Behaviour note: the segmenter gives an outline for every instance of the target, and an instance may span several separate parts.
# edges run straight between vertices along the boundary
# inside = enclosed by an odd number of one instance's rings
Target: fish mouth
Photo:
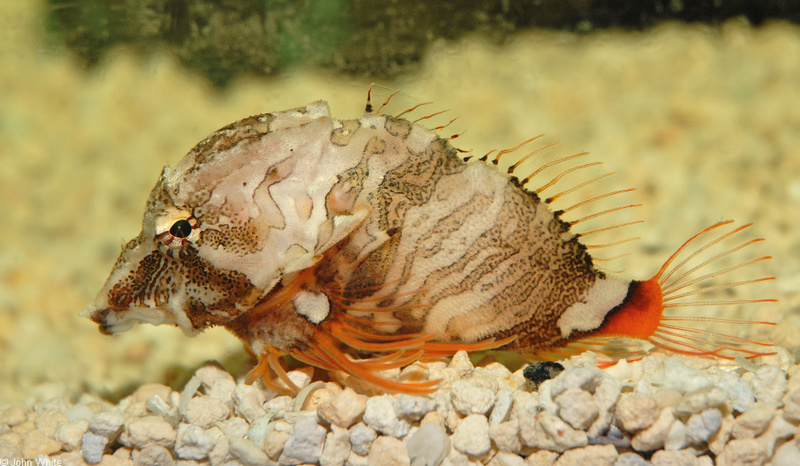
[[[146,323],[156,326],[164,324],[176,324],[175,320],[171,313],[159,308],[143,307],[135,307],[117,308],[111,307],[103,308],[99,308],[94,305],[89,305],[80,315],[89,319],[98,325],[100,333],[107,335],[112,335],[128,331],[138,324]]]

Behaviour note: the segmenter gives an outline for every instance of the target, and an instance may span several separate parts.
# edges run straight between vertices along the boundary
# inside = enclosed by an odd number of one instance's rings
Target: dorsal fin
[[[628,255],[607,251],[607,248],[639,239],[628,227],[644,222],[634,215],[635,208],[642,204],[630,201],[634,188],[614,186],[613,174],[602,169],[602,162],[590,160],[588,151],[566,155],[550,150],[558,145],[554,142],[543,142],[544,135],[540,134],[509,148],[492,150],[480,157],[467,150],[457,149],[462,160],[469,163],[486,163],[506,175],[517,185],[546,203],[558,219],[565,223],[571,232],[580,238],[592,237],[582,241],[591,252],[596,267],[611,272],[620,272],[623,267],[617,260]],[[437,110],[431,103],[394,89],[372,83],[368,92],[366,108],[368,112],[402,118],[440,132],[443,139],[454,139],[465,132],[451,127],[456,119],[445,110]]]
[[[509,175],[514,183],[526,191],[534,194],[550,207],[556,217],[567,224],[571,232],[580,238],[591,237],[585,244],[588,249],[597,250],[598,254],[592,251],[596,267],[609,271],[618,272],[609,268],[611,262],[626,256],[619,254],[604,254],[598,250],[639,239],[634,234],[623,230],[643,221],[632,215],[641,204],[630,201],[630,194],[636,189],[613,186],[611,178],[614,174],[602,170],[602,162],[588,160],[588,151],[565,155],[550,150],[558,144],[551,142],[540,142],[544,135],[540,135],[531,138],[511,148],[491,151],[476,160],[488,164]]]

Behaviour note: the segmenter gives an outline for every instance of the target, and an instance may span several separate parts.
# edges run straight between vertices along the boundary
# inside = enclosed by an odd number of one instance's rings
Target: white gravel
[[[270,391],[262,386],[239,383],[216,363],[201,367],[180,394],[163,385],[146,384],[115,405],[86,395],[75,403],[56,399],[24,409],[14,406],[0,412],[0,458],[57,459],[63,464],[160,464],[405,465],[425,466],[486,464],[494,466],[550,465],[670,465],[751,464],[800,465],[800,376],[800,365],[790,365],[788,353],[782,352],[759,365],[655,354],[603,370],[596,368],[594,355],[587,353],[564,362],[566,369],[554,379],[543,382],[536,392],[521,374],[499,369],[496,363],[474,368],[465,354],[458,354],[449,365],[432,362],[428,371],[446,378],[438,391],[429,395],[385,394],[369,396],[333,382],[312,382],[306,369],[291,376],[309,389],[296,399]]]

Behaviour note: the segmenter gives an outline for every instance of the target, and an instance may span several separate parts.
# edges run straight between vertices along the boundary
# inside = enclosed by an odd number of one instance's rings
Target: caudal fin
[[[682,354],[712,356],[729,359],[741,356],[748,359],[775,353],[769,350],[770,344],[691,325],[700,323],[750,325],[776,325],[772,322],[711,317],[671,315],[670,310],[687,307],[722,306],[775,302],[772,298],[755,299],[719,298],[719,294],[730,293],[732,289],[775,279],[771,276],[735,281],[730,280],[732,272],[772,258],[768,255],[739,261],[735,255],[763,239],[740,240],[740,234],[753,224],[748,224],[730,229],[731,221],[723,221],[708,227],[690,238],[668,258],[656,275],[646,281],[632,282],[625,302],[611,314],[596,334],[599,338],[626,337],[644,340],[662,348]]]

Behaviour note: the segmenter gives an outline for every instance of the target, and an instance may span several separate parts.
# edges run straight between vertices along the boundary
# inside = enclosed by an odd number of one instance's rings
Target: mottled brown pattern
[[[380,216],[379,225],[383,230],[402,227],[405,210],[411,206],[420,206],[428,201],[441,177],[458,173],[464,170],[466,164],[455,156],[455,151],[442,140],[437,140],[423,152],[417,153],[407,150],[408,156],[402,164],[387,173],[371,200],[375,212]]]
[[[342,126],[333,130],[331,134],[331,141],[334,145],[343,147],[348,145],[352,137],[359,128],[360,124],[359,120],[345,120],[341,122]]]
[[[194,170],[196,170],[213,159],[217,155],[226,151],[240,143],[241,141],[258,137],[270,131],[269,126],[271,122],[275,117],[271,114],[267,113],[246,118],[226,126],[218,130],[213,133],[190,150],[189,156],[194,156],[195,162]]]
[[[201,232],[200,242],[199,246],[208,246],[214,248],[221,248],[230,253],[243,257],[251,253],[261,250],[263,247],[260,243],[260,238],[258,230],[252,221],[248,221],[245,225],[241,226],[219,225],[218,229],[207,228]]]
[[[161,302],[165,302],[170,294],[169,281],[164,278],[174,274],[178,266],[176,261],[154,250],[140,261],[137,268],[131,271],[127,277],[115,285],[109,292],[108,300],[110,305],[114,307],[144,306],[145,300],[157,297]]]
[[[406,139],[410,134],[413,127],[412,123],[404,119],[394,118],[387,115],[384,126],[387,132],[393,136],[398,137],[402,139]]]
[[[377,136],[373,136],[367,143],[364,149],[364,153],[367,155],[376,155],[384,153],[386,149],[386,142],[382,139]]]

